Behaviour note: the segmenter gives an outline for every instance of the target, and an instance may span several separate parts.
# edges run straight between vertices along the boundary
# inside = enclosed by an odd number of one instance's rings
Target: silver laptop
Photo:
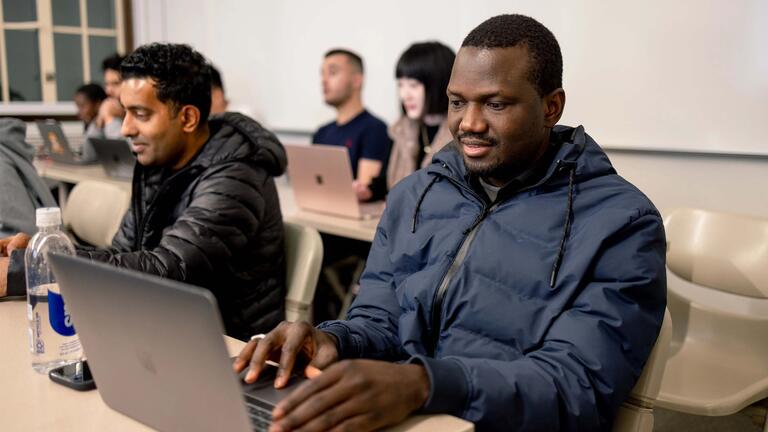
[[[208,290],[72,256],[51,255],[49,259],[77,331],[101,397],[108,406],[147,425],[162,431],[206,431],[219,430],[234,431],[267,430],[271,417],[271,411],[277,403],[305,378],[294,375],[285,389],[275,390],[273,386],[276,367],[267,366],[258,381],[248,386],[234,372],[222,335],[224,330],[214,296]]]
[[[50,119],[46,120],[38,120],[35,122],[43,141],[44,149],[51,159],[56,162],[68,164],[81,165],[96,163],[92,160],[85,160],[81,158],[81,152],[74,149],[65,135],[58,121]],[[78,148],[80,151],[84,142],[84,137]]]
[[[102,165],[106,174],[113,178],[124,180],[132,180],[136,159],[127,141],[122,139],[110,139],[88,138],[96,153],[98,160]]]
[[[384,202],[362,203],[358,201],[352,185],[353,179],[348,151],[345,147],[319,144],[307,145],[297,145],[285,144],[285,148],[288,156],[288,171],[297,206],[305,210],[358,219],[369,219],[380,215],[384,209]]]

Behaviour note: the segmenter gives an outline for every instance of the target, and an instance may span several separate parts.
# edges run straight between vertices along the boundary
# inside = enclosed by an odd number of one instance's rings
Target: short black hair
[[[210,112],[211,100],[211,68],[204,56],[186,44],[152,43],[138,48],[124,59],[121,65],[120,71],[122,79],[139,78],[151,78],[155,83],[157,98],[162,102],[170,102],[175,116],[182,105],[193,105],[200,111],[201,121],[199,126],[203,125]]]
[[[446,91],[450,79],[452,67],[455,59],[455,54],[451,48],[439,42],[430,41],[412,44],[400,57],[395,69],[395,78],[412,78],[422,83],[425,88],[425,101],[424,114],[447,114],[448,102]]]
[[[339,48],[335,48],[328,51],[324,56],[324,59],[333,55],[345,55],[348,59],[359,71],[362,75],[364,72],[364,66],[363,59],[357,54],[347,49]]]
[[[94,83],[90,83],[81,86],[76,89],[75,94],[83,94],[90,102],[99,103],[106,99],[107,97],[106,93],[103,88],[99,85]]]
[[[531,62],[529,78],[541,97],[555,90],[562,87],[562,72],[563,66],[561,50],[555,37],[551,31],[535,19],[527,16],[516,14],[508,14],[493,17],[483,22],[469,33],[462,43],[462,47],[493,48],[505,48],[523,45],[527,48]]]
[[[211,86],[214,88],[218,88],[224,91],[224,87],[221,75],[217,68],[216,68],[212,65],[210,65],[211,81]]]
[[[125,57],[117,53],[116,53],[106,58],[102,61],[102,71],[111,70],[120,72],[120,66]]]

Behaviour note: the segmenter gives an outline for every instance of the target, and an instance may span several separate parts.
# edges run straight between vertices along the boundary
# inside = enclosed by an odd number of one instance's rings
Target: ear
[[[362,73],[356,72],[353,76],[353,84],[354,88],[359,90],[362,89],[363,84],[364,76]]]
[[[543,97],[544,115],[545,127],[550,128],[555,126],[561,117],[564,110],[565,100],[566,99],[564,90],[561,88],[557,88],[547,95]]]
[[[192,105],[185,105],[180,108],[179,116],[182,128],[185,133],[192,133],[197,130],[198,126],[201,122],[201,114],[198,108]]]

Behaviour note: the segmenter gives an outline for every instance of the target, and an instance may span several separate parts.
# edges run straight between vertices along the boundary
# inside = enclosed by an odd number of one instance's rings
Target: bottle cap
[[[60,208],[56,207],[48,207],[46,208],[38,208],[36,211],[36,225],[39,227],[43,227],[56,226],[61,225],[61,213]]]

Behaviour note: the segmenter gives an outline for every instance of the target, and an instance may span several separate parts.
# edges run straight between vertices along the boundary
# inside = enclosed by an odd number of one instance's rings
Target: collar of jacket
[[[547,183],[561,182],[565,183],[569,181],[566,175],[556,179],[556,174],[565,168],[575,167],[576,178],[581,174],[578,165],[579,159],[586,147],[587,139],[583,126],[574,127],[558,126],[552,129],[552,140],[559,140],[561,144],[559,149],[551,159],[545,173],[535,184],[529,185],[523,189],[535,188]],[[427,170],[428,174],[447,178],[480,196],[472,185],[464,163],[463,158],[456,142],[454,140],[436,155]],[[500,191],[499,196],[505,196],[504,191]]]

